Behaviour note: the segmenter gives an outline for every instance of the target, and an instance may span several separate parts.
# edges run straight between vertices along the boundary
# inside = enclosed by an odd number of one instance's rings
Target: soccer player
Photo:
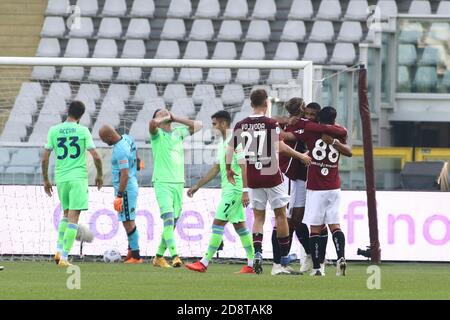
[[[166,109],[160,109],[155,111],[153,118],[149,124],[152,148],[152,155],[154,163],[154,168],[152,181],[164,226],[160,244],[152,263],[155,267],[170,268],[170,266],[164,257],[165,250],[168,248],[172,259],[172,267],[181,267],[183,263],[178,255],[175,242],[174,233],[174,227],[181,214],[183,191],[185,179],[184,174],[184,151],[183,142],[186,137],[193,134],[201,129],[201,123],[176,116],[171,113]],[[184,125],[172,129],[172,122],[176,122]]]
[[[320,252],[324,252],[323,244],[320,240],[320,233],[324,225],[327,224],[331,231],[337,254],[337,265],[336,276],[345,276],[346,269],[345,252],[345,238],[344,234],[340,228],[339,210],[340,198],[340,182],[338,165],[340,154],[351,157],[352,153],[351,148],[346,144],[347,134],[345,128],[335,126],[336,110],[331,107],[325,107],[318,114],[319,123],[345,130],[344,134],[338,135],[338,139],[326,134],[322,134],[308,130],[308,129],[295,131],[294,134],[299,140],[305,141],[313,159],[308,170],[306,203],[303,223],[310,225],[311,229],[310,242],[313,265],[311,276],[324,276],[320,266]]]
[[[134,140],[128,134],[120,135],[114,128],[109,125],[103,125],[99,130],[99,135],[101,140],[113,148],[111,160],[112,172],[112,181],[115,193],[114,208],[118,213],[118,219],[122,222],[128,237],[129,250],[125,262],[127,264],[141,264],[144,260],[140,257],[139,244],[139,234],[135,223],[138,192],[138,184],[136,174],[139,169],[138,164],[137,149]]]
[[[48,133],[48,138],[42,158],[42,170],[44,182],[44,189],[47,195],[51,197],[53,192],[51,183],[48,176],[48,170],[49,158],[52,151],[55,150],[56,162],[55,176],[58,195],[64,215],[59,224],[58,229],[57,251],[54,258],[55,262],[62,267],[71,266],[67,259],[77,235],[78,223],[80,212],[88,209],[88,174],[86,162],[86,149],[92,155],[97,172],[95,183],[99,191],[103,184],[102,161],[96,150],[90,131],[86,127],[79,125],[79,121],[85,111],[85,107],[83,103],[79,101],[74,101],[69,105],[68,112],[68,116],[65,122],[51,127]]]
[[[233,171],[238,175],[235,178],[235,185],[228,182],[226,168],[226,153],[229,142],[232,136],[229,131],[231,122],[231,117],[228,111],[219,111],[211,116],[213,128],[220,133],[222,140],[218,147],[218,155],[217,162],[204,177],[188,190],[188,196],[192,197],[199,189],[210,181],[220,172],[221,178],[221,200],[215,215],[212,228],[212,233],[207,251],[204,257],[199,261],[185,265],[188,269],[199,272],[206,272],[209,263],[222,241],[225,226],[228,222],[232,223],[235,230],[239,236],[247,256],[247,265],[242,268],[239,273],[255,273],[253,269],[254,250],[252,242],[252,237],[246,226],[244,208],[248,205],[249,201],[245,171],[245,165],[242,147],[238,147],[233,155],[231,167]]]
[[[276,121],[266,116],[269,105],[268,97],[265,90],[261,89],[252,92],[250,97],[253,114],[236,124],[227,152],[226,166],[228,180],[235,185],[234,177],[235,173],[231,167],[233,154],[239,145],[243,146],[247,167],[246,171],[250,197],[255,217],[253,228],[253,241],[255,252],[254,269],[257,274],[262,273],[262,251],[263,229],[267,203],[270,204],[275,213],[275,222],[277,229],[277,239],[280,245],[281,257],[280,265],[286,267],[289,261],[288,254],[290,246],[289,235],[289,229],[286,216],[286,208],[289,198],[284,189],[282,177],[278,161],[278,152],[284,152],[290,156],[295,157],[308,164],[310,160],[308,156],[295,151],[280,140],[280,129]]]

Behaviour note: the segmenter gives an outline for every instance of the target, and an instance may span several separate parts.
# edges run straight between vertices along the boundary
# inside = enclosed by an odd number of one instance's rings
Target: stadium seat
[[[45,144],[47,140],[47,134],[43,132],[35,132],[33,131],[29,137],[28,142],[33,143],[38,143]]]
[[[167,17],[172,18],[189,18],[191,14],[192,10],[191,0],[171,0],[168,11],[167,12]]]
[[[165,102],[170,104],[174,102],[175,99],[186,98],[187,96],[186,89],[184,85],[182,84],[168,84],[165,89],[163,97]]]
[[[173,81],[174,77],[174,72],[173,68],[152,68],[150,76],[149,81],[155,83],[169,83]]]
[[[58,115],[63,115],[67,113],[67,104],[65,99],[61,96],[55,96],[47,96],[45,100],[42,108],[40,112],[39,116],[41,116],[41,114],[45,114],[49,113],[50,114],[54,114],[56,110],[60,114]]]
[[[412,22],[414,23],[408,23],[407,25],[403,26],[400,32],[399,39],[400,43],[410,43],[414,44],[415,43],[417,44],[421,39],[423,35],[423,27],[421,23],[416,23]]]
[[[316,16],[316,19],[330,20],[335,21],[339,21],[342,14],[342,9],[339,0],[328,0],[326,1],[321,1],[318,12]]]
[[[415,91],[418,92],[432,92],[437,86],[438,81],[436,69],[435,67],[423,66],[418,68],[414,79],[414,83]]]
[[[94,84],[82,83],[79,88],[77,95],[83,95],[88,97],[94,100],[96,100],[100,99],[101,95],[100,89],[97,84]]]
[[[11,112],[14,112],[16,114],[25,114],[33,115],[38,109],[37,103],[35,99],[34,98],[25,96],[25,97],[18,96],[15,100],[13,107]]]
[[[33,121],[32,115],[33,114],[27,111],[29,110],[20,110],[16,108],[17,109],[12,109],[9,115],[8,120],[8,121],[16,123],[22,123],[27,126],[31,126]]]
[[[31,78],[31,79],[36,80],[50,80],[54,79],[56,72],[56,68],[52,66],[35,66],[32,71]]]
[[[364,21],[367,19],[369,10],[368,4],[367,0],[350,0],[350,1],[348,5],[346,13],[344,18],[347,20],[351,20]]]
[[[39,99],[42,97],[43,93],[42,88],[39,82],[23,82],[20,89],[18,96],[19,97],[29,97],[35,99]]]
[[[107,114],[115,115],[119,115],[124,113],[125,111],[125,106],[124,101],[120,99],[117,97],[105,97],[105,98],[102,103],[101,106],[100,112],[98,117],[100,117],[100,113],[105,115],[107,118]]]
[[[44,21],[41,33],[41,37],[63,37],[65,33],[66,27],[64,23],[64,21],[62,17],[46,17]]]
[[[38,57],[59,57],[60,53],[60,47],[58,39],[54,38],[42,38],[39,43],[39,44],[36,55]]]
[[[391,16],[396,16],[398,12],[398,8],[395,0],[379,0],[377,4],[380,10],[382,20],[386,20]]]
[[[210,137],[206,138],[208,134],[207,135],[206,130],[211,129],[212,126],[211,121],[211,113],[203,112],[204,111],[197,113],[195,120],[201,123],[202,125],[202,130],[196,134],[193,135],[192,138],[195,141],[210,141]]]
[[[277,10],[276,5],[274,0],[257,0],[254,7],[252,14],[252,18],[255,19],[274,20]]]
[[[400,44],[398,48],[398,60],[400,65],[411,66],[415,64],[416,64],[417,58],[416,46],[409,44]]]
[[[252,20],[249,25],[245,39],[245,40],[250,41],[269,41],[271,33],[269,22],[265,20]]]
[[[88,80],[93,81],[111,81],[113,77],[113,71],[112,67],[91,67],[90,72],[89,70]]]
[[[236,76],[235,82],[239,84],[249,85],[258,83],[260,79],[260,70],[258,69],[239,69]]]
[[[148,113],[152,112],[151,116],[153,116],[153,112],[158,109],[166,108],[166,104],[162,98],[149,98],[144,101],[144,104],[142,110],[144,110]]]
[[[69,0],[49,0],[47,6],[45,13],[47,15],[61,16],[65,16],[67,13],[67,8],[71,6],[70,5]]]
[[[130,21],[125,37],[128,39],[147,39],[149,38],[151,33],[151,29],[150,24],[148,19],[136,18],[132,18]]]
[[[183,97],[185,98],[178,98],[174,99],[171,110],[174,114],[186,117],[192,117],[195,113],[195,106],[191,98]]]
[[[127,39],[125,42],[121,56],[121,58],[138,59],[142,59],[144,58],[146,53],[146,49],[145,44],[143,40],[133,39]]]
[[[75,23],[75,22],[71,24],[69,34],[68,34],[70,38],[91,38],[93,35],[94,31],[94,27],[93,22],[91,17],[80,17],[79,23]]]
[[[80,8],[81,14],[81,16],[86,17],[92,17],[97,16],[98,10],[98,4],[97,0],[77,0],[77,1],[76,5]]]
[[[79,124],[85,126],[89,128],[90,127],[92,123],[91,122],[91,117],[89,113],[87,112],[85,113],[84,113],[80,120]]]
[[[208,72],[207,78],[206,81],[210,83],[223,85],[228,84],[231,80],[232,76],[231,74],[231,70],[227,68],[210,68]]]
[[[216,95],[214,86],[210,84],[197,84],[194,89],[192,96],[192,99],[195,104],[200,104],[206,99],[211,99],[216,98]]]
[[[98,39],[96,43],[92,57],[95,58],[116,58],[117,56],[118,51],[116,42],[112,39]]]
[[[119,99],[117,100],[123,101],[128,100],[130,94],[129,93],[129,89],[128,85],[122,84],[111,84],[109,87],[105,97],[105,99]]]
[[[102,19],[98,30],[98,35],[97,33],[98,38],[120,38],[122,34],[122,27],[120,19],[115,17],[108,17]]]
[[[62,97],[62,98],[67,100],[71,98],[72,94],[72,92],[69,83],[65,82],[53,82],[50,86],[49,90],[47,94],[47,98],[52,97]]]
[[[251,114],[253,110],[251,106],[251,103],[249,99],[245,99],[241,107],[241,112],[245,112],[247,115]],[[267,92],[268,94],[268,91]]]
[[[10,162],[10,154],[8,150],[4,149],[0,149],[0,166],[7,166]]]
[[[288,83],[291,79],[293,79],[292,71],[289,69],[271,69],[268,76],[267,81],[268,84],[284,84]]]
[[[437,10],[437,14],[440,15],[450,15],[450,1],[445,1],[443,0],[439,2],[439,5]]]
[[[26,125],[22,122],[18,122],[8,121],[5,126],[2,133],[1,138],[0,140],[6,142],[20,142],[26,137],[27,133]]]
[[[265,49],[263,43],[259,42],[246,42],[243,47],[241,56],[240,60],[261,60],[265,59]]]
[[[186,59],[207,59],[208,57],[208,50],[207,45],[205,41],[189,41],[186,47],[186,49],[183,58]]]
[[[126,1],[124,0],[105,0],[105,1],[102,13],[103,16],[116,17],[124,17],[126,13],[127,9]]]
[[[316,64],[325,64],[328,58],[327,49],[324,43],[308,43],[305,50],[303,58],[303,60],[309,61],[313,61]]]
[[[283,41],[290,41],[301,42],[305,40],[306,35],[306,31],[304,22],[299,20],[287,20],[284,27],[282,33],[280,40]]]
[[[330,42],[333,40],[334,36],[334,32],[333,25],[331,21],[316,21],[313,25],[309,40],[309,41],[326,42]]]
[[[218,0],[200,0],[198,5],[197,8],[195,15],[198,18],[216,18],[219,16],[220,10],[220,5]]]
[[[84,68],[82,67],[73,67],[64,66],[61,70],[59,77],[60,80],[69,81],[80,81],[83,79],[84,75]]]
[[[12,155],[11,162],[12,163],[17,166],[36,166],[40,164],[40,159],[39,148],[20,148],[17,152]]]
[[[178,78],[178,82],[180,83],[191,84],[199,83],[203,81],[203,73],[201,68],[182,68],[180,71]]]
[[[84,103],[85,107],[86,113],[87,114],[91,116],[95,114],[96,110],[96,104],[93,98],[87,96],[83,94],[77,94],[75,100],[78,100]]]
[[[298,47],[296,42],[279,42],[277,49],[275,53],[274,60],[298,60],[299,56],[299,52]]]
[[[130,129],[129,134],[129,135],[135,139],[135,141],[146,141],[150,139],[148,128],[148,122],[141,121],[139,122],[133,122]]]
[[[444,47],[442,46],[428,46],[424,49],[422,57],[419,62],[419,65],[423,66],[425,65],[440,66],[445,65],[446,57],[446,51]]]
[[[152,0],[134,0],[131,8],[130,15],[132,17],[153,18],[155,8],[154,1]]]
[[[68,57],[75,58],[73,57],[81,58],[85,58],[89,56],[89,50],[88,43],[86,39],[69,39],[66,48],[64,55],[64,57]]]
[[[139,83],[137,87],[135,92],[131,100],[131,101],[140,103],[144,103],[145,100],[151,98],[157,98],[158,94],[157,89],[155,84],[153,84]]]
[[[34,126],[34,130],[44,130],[44,128],[48,130],[49,127],[53,125],[57,124],[61,122],[61,117],[59,114],[55,114],[53,110],[53,113],[52,110],[48,108],[44,109],[44,107],[40,112],[37,120]]]
[[[431,6],[429,1],[427,0],[413,0],[411,4],[409,9],[408,14],[415,15],[428,15],[432,14],[431,10]]]
[[[224,87],[221,98],[224,105],[235,105],[239,104],[240,105],[244,101],[245,97],[244,91],[242,85],[238,84],[226,84]]]
[[[409,70],[407,66],[399,66],[398,71],[398,83],[397,85],[400,92],[410,92],[411,90],[411,82]]]
[[[363,36],[363,31],[361,25],[361,23],[356,21],[344,21],[342,25],[338,36],[337,41],[342,42],[350,42],[359,43]]]
[[[237,52],[236,47],[234,42],[217,42],[212,56],[212,59],[219,60],[232,60],[236,59],[237,55]]]
[[[288,19],[309,20],[313,18],[314,12],[313,6],[311,0],[293,0],[288,16]]]
[[[119,70],[116,80],[116,81],[125,82],[137,82],[141,81],[142,71],[142,69],[138,67],[121,67]]]
[[[196,19],[193,23],[190,33],[189,38],[192,40],[210,40],[213,38],[214,34],[214,30],[212,21],[208,19]]]
[[[231,19],[243,19],[247,18],[248,14],[248,5],[246,0],[228,0],[225,9],[223,16],[224,18]]]
[[[182,40],[185,38],[186,30],[185,24],[183,19],[175,19],[169,18],[171,19],[166,19],[160,36],[161,39],[170,40]]]
[[[217,36],[217,40],[238,41],[241,39],[242,35],[242,29],[240,21],[236,20],[224,20],[221,25],[219,32]]]
[[[337,43],[335,47],[331,58],[330,63],[335,64],[351,65],[355,63],[356,57],[356,53],[354,45],[351,43]]]
[[[178,59],[180,56],[180,51],[179,46],[177,41],[169,40],[163,40],[159,42],[155,56],[156,59]]]
[[[443,41],[449,41],[450,39],[450,24],[446,22],[436,22],[431,24],[430,30],[428,35],[427,36],[426,43],[431,44],[439,43]]]

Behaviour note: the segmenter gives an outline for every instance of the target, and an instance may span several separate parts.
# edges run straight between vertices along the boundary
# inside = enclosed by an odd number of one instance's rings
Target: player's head
[[[153,119],[158,118],[162,118],[166,117],[170,115],[170,113],[167,109],[163,108],[156,110],[153,115]],[[171,126],[171,121],[166,122],[162,123],[161,123],[160,127],[167,131],[168,130],[170,130]]]
[[[319,112],[320,112],[321,108],[320,104],[319,104],[315,102],[310,102],[306,107],[304,111],[304,117],[309,120],[312,121],[317,121],[317,117]]]
[[[68,116],[78,121],[80,120],[83,115],[85,111],[85,106],[83,102],[79,101],[72,101],[69,106],[68,111]]]
[[[102,126],[101,126],[99,130],[99,136],[102,141],[107,144],[111,146],[118,142],[121,138],[121,137],[118,133],[112,126],[106,124]]]
[[[337,114],[336,109],[330,106],[327,106],[320,110],[320,111],[318,114],[318,121],[322,124],[328,124],[332,125],[336,123],[335,122]]]
[[[288,113],[289,113],[290,117],[295,116],[300,116],[302,113],[305,107],[305,103],[303,99],[299,97],[293,97],[295,98],[291,98],[287,103],[286,101],[285,108]]]
[[[268,101],[267,103],[268,97],[267,92],[263,89],[257,89],[252,92],[250,96],[251,105],[255,110],[255,108],[262,109],[266,110],[268,106]]]
[[[225,135],[226,131],[230,128],[231,122],[231,116],[229,112],[224,110],[220,110],[212,115],[211,117],[212,123],[212,127],[217,130],[220,131],[223,136]]]

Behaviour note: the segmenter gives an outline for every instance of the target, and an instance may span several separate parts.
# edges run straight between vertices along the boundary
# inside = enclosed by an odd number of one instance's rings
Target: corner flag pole
[[[374,264],[380,264],[381,260],[381,252],[379,240],[377,215],[376,200],[376,194],[374,172],[373,150],[370,111],[367,90],[367,70],[362,63],[359,70],[359,86],[358,90],[359,100],[359,108],[362,125],[363,144],[365,171],[366,187],[368,214],[370,246],[371,254],[371,262]]]

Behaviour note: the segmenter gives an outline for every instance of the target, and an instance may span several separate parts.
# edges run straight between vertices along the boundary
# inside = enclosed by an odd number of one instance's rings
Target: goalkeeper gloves
[[[123,193],[119,191],[114,201],[114,209],[118,212],[122,212],[123,208]]]

